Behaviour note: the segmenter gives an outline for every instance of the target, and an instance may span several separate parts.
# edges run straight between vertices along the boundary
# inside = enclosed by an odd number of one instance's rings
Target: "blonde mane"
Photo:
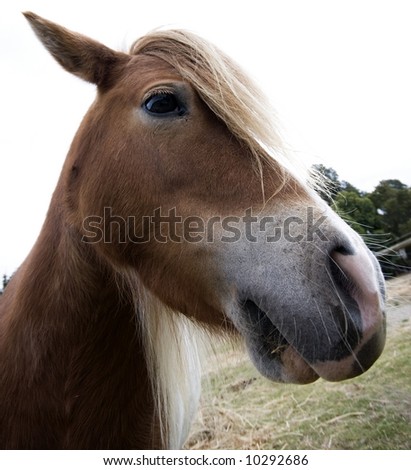
[[[305,184],[309,183],[314,184],[305,167],[286,150],[276,115],[268,99],[259,88],[236,63],[213,44],[190,32],[182,30],[157,30],[146,35],[134,42],[130,49],[132,55],[142,54],[156,57],[165,61],[175,68],[182,78],[189,82],[216,116],[221,119],[236,138],[247,146],[255,157],[257,171],[262,176],[263,161],[280,174],[284,184],[290,174]]]
[[[162,443],[166,448],[175,449],[181,448],[187,439],[191,424],[196,415],[201,393],[201,375],[202,369],[201,360],[205,353],[210,351],[209,338],[207,331],[180,313],[165,305],[158,297],[145,287],[138,274],[131,270],[118,271],[117,283],[121,286],[128,285],[128,290],[131,294],[136,314],[136,328],[141,332],[144,343],[145,357],[147,363],[156,409],[156,417],[159,423]]]

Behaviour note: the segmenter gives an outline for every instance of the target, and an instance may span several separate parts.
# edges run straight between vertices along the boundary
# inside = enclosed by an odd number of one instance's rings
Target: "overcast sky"
[[[20,12],[29,10],[101,41],[113,48],[126,50],[134,39],[159,26],[184,27],[210,39],[248,70],[272,101],[288,134],[288,144],[309,164],[314,162],[333,167],[343,179],[369,192],[383,179],[396,178],[411,186],[411,5],[407,0],[248,0],[206,0],[110,0],[57,1],[45,0],[8,0],[2,3],[0,21],[0,130],[0,186],[1,190],[0,273],[11,274],[26,257],[39,232],[66,153],[81,119],[94,98],[95,88],[61,70],[37,40]]]

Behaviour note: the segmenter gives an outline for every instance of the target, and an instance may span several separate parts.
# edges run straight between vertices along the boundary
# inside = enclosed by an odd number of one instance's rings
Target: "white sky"
[[[159,26],[184,27],[210,39],[251,73],[272,101],[288,134],[288,142],[308,164],[315,162],[331,166],[346,180],[363,190],[370,191],[383,179],[396,178],[411,186],[411,3],[406,0],[233,0],[110,0],[62,0],[9,0],[2,3],[0,15],[0,188],[1,192],[0,273],[12,273],[26,257],[39,232],[66,153],[81,119],[94,97],[94,88],[63,71],[38,42],[20,11],[29,10],[100,41],[113,48],[126,50],[134,39]]]

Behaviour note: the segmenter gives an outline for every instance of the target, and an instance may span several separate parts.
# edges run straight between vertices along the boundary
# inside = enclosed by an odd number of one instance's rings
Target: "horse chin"
[[[290,345],[282,348],[282,352],[277,352],[273,350],[271,355],[256,352],[255,348],[249,348],[252,361],[261,374],[267,378],[273,381],[286,383],[305,384],[311,383],[317,380],[319,376],[294,348]]]

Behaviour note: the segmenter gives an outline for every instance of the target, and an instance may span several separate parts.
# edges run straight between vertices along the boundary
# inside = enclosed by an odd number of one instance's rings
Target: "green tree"
[[[345,191],[355,193],[359,195],[364,195],[365,193],[361,191],[354,186],[350,183],[346,181],[343,180],[340,185],[340,187],[341,191]]]
[[[369,196],[373,202],[379,213],[383,229],[387,232],[391,234],[393,238],[400,237],[411,231],[411,187],[408,187],[400,181],[394,180],[382,180],[375,189]]]
[[[329,191],[320,195],[353,229],[364,236],[364,240],[372,250],[378,251],[385,246],[390,247],[396,239],[409,236],[411,232],[411,188],[396,179],[381,181],[372,193],[365,193],[346,181],[340,181],[336,171],[323,165],[314,165],[312,170],[328,182]],[[380,260],[384,275],[394,275],[407,270],[411,267],[411,253],[408,248],[404,253],[393,253]]]
[[[363,234],[379,233],[381,229],[380,215],[378,213],[377,209],[371,199],[367,195],[363,195],[358,191],[353,186],[354,190],[341,190],[336,196],[334,200],[333,207],[339,215],[343,217],[358,233]]]

